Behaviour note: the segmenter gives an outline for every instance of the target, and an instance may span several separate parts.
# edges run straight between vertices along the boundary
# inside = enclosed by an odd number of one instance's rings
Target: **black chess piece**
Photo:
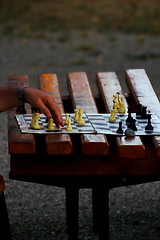
[[[138,103],[140,104],[137,104],[136,109],[136,118],[141,118],[142,110],[142,104]]]
[[[131,112],[129,106],[128,108],[128,116],[126,120],[126,124],[128,125],[132,122],[133,118],[131,115]]]
[[[49,121],[48,117],[46,117],[45,122],[46,123],[48,123],[48,119]]]
[[[131,126],[130,127],[133,131],[137,131],[136,123],[136,119],[132,119]]]
[[[19,106],[16,108],[16,113],[25,114],[26,114],[25,105],[26,104],[23,104]]]
[[[141,119],[147,119],[148,118],[148,114],[146,113],[147,107],[146,106],[142,106],[141,111]]]
[[[120,121],[119,124],[119,126],[116,132],[116,133],[123,134],[122,123],[122,121]]]
[[[146,133],[147,131],[152,132],[154,128],[151,123],[151,114],[148,114],[148,122],[145,128]]]
[[[40,109],[33,107],[32,108],[32,114],[33,112],[37,113],[41,113]]]

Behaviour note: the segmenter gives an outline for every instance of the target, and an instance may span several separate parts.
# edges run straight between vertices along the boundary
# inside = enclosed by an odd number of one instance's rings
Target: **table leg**
[[[105,240],[109,239],[109,192],[110,188],[104,187],[101,188],[97,187],[96,188],[92,188],[92,195],[93,213],[93,227],[94,231],[99,232],[99,240]]]
[[[78,240],[79,224],[79,189],[74,187],[69,187],[71,188],[66,188],[66,220],[68,236],[68,240]]]
[[[0,239],[5,239],[10,240],[12,239],[11,235],[11,231],[9,221],[7,209],[5,199],[5,197],[3,193],[0,197]]]

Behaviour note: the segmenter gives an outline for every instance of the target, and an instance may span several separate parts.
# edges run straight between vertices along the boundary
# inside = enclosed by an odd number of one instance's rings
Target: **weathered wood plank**
[[[52,154],[56,155],[63,154],[71,154],[73,151],[72,142],[70,136],[67,134],[57,134],[55,135],[47,135],[46,138],[46,150],[48,154]],[[41,74],[39,78],[39,87],[41,90],[46,92],[52,95],[55,100],[56,103],[60,109],[63,114],[64,112],[64,110],[61,96],[58,79],[56,74]]]
[[[160,115],[160,103],[156,94],[148,77],[144,69],[131,69],[126,71],[126,80],[131,93],[133,96],[136,103],[137,104],[139,103],[145,106],[147,106],[147,109]],[[158,136],[154,136],[153,139],[153,141],[155,145],[157,153],[157,156],[160,157],[160,137]]]
[[[98,112],[89,83],[87,76],[85,72],[74,72],[68,74],[68,84],[70,95],[72,99],[73,107],[76,108],[83,108],[84,113],[96,113]],[[105,136],[100,134],[94,136],[94,137],[90,134],[83,134],[82,136],[81,134],[82,148],[82,153],[84,154],[103,155],[107,155],[109,152],[109,145],[107,140]]]
[[[124,93],[121,86],[116,74],[113,72],[99,72],[101,73],[97,73],[96,78],[98,87],[104,103],[106,111],[110,113],[113,106],[113,95],[118,92],[124,96]],[[124,158],[144,158],[145,156],[145,147],[139,137],[129,138],[123,136],[121,137],[116,137],[116,140],[118,152],[119,157]],[[128,105],[126,99],[125,98],[125,103],[126,109]]]
[[[14,154],[21,154],[23,153],[28,154],[35,153],[35,143],[34,136],[31,134],[21,134],[15,118],[16,109],[15,108],[11,110],[10,109],[8,116],[8,124],[9,128],[8,133],[9,151],[9,153]],[[12,87],[25,86],[29,86],[29,79],[27,75],[13,75],[9,77],[9,86]],[[29,104],[26,104],[26,108],[29,113]]]
[[[137,104],[139,103],[143,105],[147,106],[147,109],[158,114],[160,114],[160,104],[157,96],[149,79],[144,69],[131,69],[126,71],[126,78],[128,86]]]

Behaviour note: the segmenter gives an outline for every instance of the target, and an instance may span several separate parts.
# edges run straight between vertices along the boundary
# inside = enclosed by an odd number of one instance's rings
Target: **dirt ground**
[[[33,39],[23,38],[18,40],[1,37],[0,43],[0,50],[1,54],[0,61],[0,85],[7,85],[8,76],[14,74],[28,74],[33,87],[37,87],[37,78],[40,73],[56,73],[59,77],[63,96],[68,94],[66,82],[66,76],[68,72],[79,71],[83,71],[87,72],[94,94],[98,93],[95,81],[95,76],[96,72],[105,71],[112,71],[116,72],[120,80],[125,91],[127,91],[124,74],[126,69],[139,68],[144,68],[147,72],[150,79],[159,97],[160,95],[160,87],[159,83],[160,75],[160,69],[159,65],[160,57],[160,36],[146,35],[142,34],[138,35],[132,34],[112,33],[104,34],[93,31],[83,33],[79,31],[72,31],[69,35],[63,32],[59,32],[55,34],[48,34],[45,39]],[[64,189],[53,187],[10,180],[8,176],[9,170],[9,157],[7,149],[7,113],[0,114],[0,127],[1,131],[0,142],[0,155],[1,169],[0,173],[5,177],[6,183],[6,191],[5,191],[13,238],[13,240],[53,240],[67,239],[67,235],[65,227],[65,194]],[[132,239],[137,240],[158,240],[160,237],[160,182],[139,185],[127,187],[117,188],[110,191],[110,240],[128,240]],[[90,239],[97,240],[98,236],[94,235],[92,231],[91,212],[91,193],[90,189],[80,190],[80,240]]]

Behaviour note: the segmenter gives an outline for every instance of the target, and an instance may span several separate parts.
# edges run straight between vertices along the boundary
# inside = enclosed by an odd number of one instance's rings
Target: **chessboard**
[[[15,115],[18,125],[20,129],[21,133],[44,134],[51,134],[64,133],[68,134],[89,133],[94,134],[117,135],[125,135],[125,131],[128,127],[126,123],[126,120],[128,115],[126,114],[119,114],[119,112],[116,116],[116,121],[114,122],[110,122],[109,120],[110,114],[91,114],[83,113],[83,119],[85,120],[85,124],[81,125],[77,124],[74,120],[74,113],[69,113],[69,118],[71,121],[72,130],[67,132],[66,127],[67,126],[62,127],[59,129],[55,128],[54,130],[48,130],[47,128],[47,124],[45,115],[41,114],[40,113],[39,122],[41,129],[37,130],[33,129],[30,128],[30,124],[32,119],[32,115],[30,114],[17,114]],[[131,113],[132,117],[136,119],[136,126],[137,130],[135,131],[135,135],[139,136],[144,135],[160,135],[160,118],[157,114],[153,113],[151,115],[151,123],[153,127],[152,131],[145,130],[145,128],[148,122],[148,119],[142,119],[137,117],[135,113]],[[117,129],[119,128],[119,123],[121,122],[122,124],[121,128],[122,126],[123,133],[117,133]],[[65,114],[62,114],[63,118],[64,122],[65,120]]]
[[[75,122],[74,119],[75,114],[74,113],[70,113],[69,116],[70,121],[71,119],[71,123],[72,131],[67,131],[66,128],[68,126],[64,125],[66,126],[60,128],[56,128],[56,125],[54,130],[49,130],[47,127],[47,119],[45,115],[41,114],[39,116],[39,120],[38,120],[40,127],[40,129],[38,130],[30,128],[30,124],[32,120],[32,114],[16,114],[15,116],[17,120],[19,126],[22,133],[44,134],[65,133],[96,133],[94,128],[93,128],[92,124],[87,117],[87,115],[85,114],[83,114],[83,119],[85,120],[85,124],[80,125]],[[66,115],[64,114],[62,114],[63,118],[64,123],[65,121]]]

